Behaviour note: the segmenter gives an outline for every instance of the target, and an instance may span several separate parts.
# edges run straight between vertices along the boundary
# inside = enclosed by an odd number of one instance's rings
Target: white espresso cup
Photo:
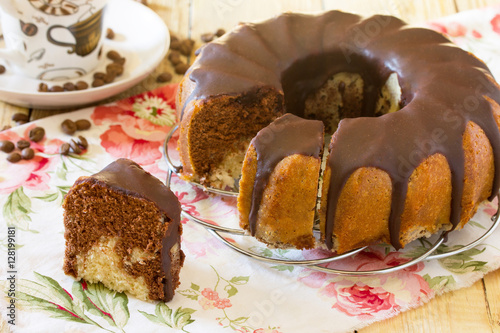
[[[27,77],[44,80],[64,80],[85,75],[97,67],[100,61],[103,38],[103,19],[107,0],[0,0],[0,21],[5,42],[5,48],[0,48],[0,59],[4,59],[7,65],[7,70],[11,70],[20,75]]]

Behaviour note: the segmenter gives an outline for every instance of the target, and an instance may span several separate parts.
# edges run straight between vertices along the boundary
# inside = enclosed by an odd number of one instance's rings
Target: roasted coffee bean
[[[6,71],[6,70],[5,66],[1,65],[0,66],[0,74],[4,74]]]
[[[44,128],[40,127],[35,127],[29,131],[29,136],[30,140],[34,142],[38,142],[42,140],[43,139],[45,135],[45,131]]]
[[[58,85],[55,85],[49,88],[50,93],[51,92],[63,92],[64,90],[64,88],[63,87]]]
[[[184,63],[180,63],[175,66],[175,72],[178,74],[185,74],[187,70],[188,70],[190,66],[188,64]]]
[[[23,113],[14,113],[16,114],[12,115],[12,121],[19,122],[19,121],[28,122],[29,120],[29,116],[27,114]]]
[[[107,73],[103,80],[105,84],[108,84],[114,81],[116,76],[116,74],[112,73]]]
[[[179,65],[178,64],[183,62],[183,61],[179,52],[175,51],[173,51],[173,53],[170,57],[169,55],[169,60],[173,66]]]
[[[84,81],[79,81],[77,82],[76,83],[76,90],[84,90],[88,88],[88,84]]]
[[[30,160],[31,159],[35,156],[35,153],[33,149],[31,148],[25,148],[21,151],[21,155],[22,159],[26,160]]]
[[[69,143],[63,143],[59,148],[59,153],[63,155],[68,155],[70,151],[70,147]]]
[[[11,152],[7,157],[7,161],[12,162],[10,163],[15,163],[19,162],[22,158],[20,154],[17,152]]]
[[[95,72],[93,76],[94,79],[100,79],[102,80],[106,74],[103,72]]]
[[[181,42],[178,40],[172,40],[170,44],[170,49],[173,50],[180,50],[181,46]]]
[[[201,35],[201,40],[205,43],[211,42],[214,38],[216,36],[212,33],[205,33]]]
[[[41,92],[48,92],[48,85],[42,82],[39,84],[38,91]]]
[[[191,54],[193,50],[194,42],[195,41],[188,39],[186,39],[181,42],[180,50],[179,48],[180,53],[186,56],[192,55]]]
[[[171,34],[170,35],[170,42],[177,41],[179,41],[178,37]]]
[[[71,141],[70,139],[69,145],[72,151],[76,154],[80,154],[82,151],[78,144],[72,139]]]
[[[122,58],[121,57],[121,56],[118,52],[114,50],[109,50],[111,51],[108,51],[106,55],[108,59],[113,60]]]
[[[125,62],[126,62],[126,58],[123,57],[113,60],[113,63],[123,66],[124,66]]]
[[[0,150],[6,153],[8,153],[12,152],[15,148],[15,147],[14,143],[8,140],[1,140],[0,143]]]
[[[112,39],[110,40],[114,39],[115,35],[114,31],[110,28],[107,28],[106,33],[106,38],[108,39]]]
[[[18,141],[17,141],[16,145],[19,150],[24,150],[22,149],[26,148],[30,147],[30,142],[26,140],[22,139]]]
[[[164,72],[160,74],[159,74],[156,80],[159,83],[163,83],[168,82],[172,80],[172,74],[168,72]]]
[[[173,50],[171,50],[168,55],[168,59],[170,60],[175,57],[178,58],[176,57],[180,57],[180,55],[181,55],[179,51]]]
[[[217,30],[215,34],[217,37],[220,37],[226,33],[227,32],[223,29],[221,28]]]
[[[63,132],[69,135],[73,135],[77,129],[75,122],[69,119],[67,119],[62,122],[61,127],[63,131]]]
[[[99,87],[104,85],[105,84],[104,79],[94,79],[92,83],[92,87]]]
[[[123,73],[124,67],[116,63],[113,63],[106,66],[106,72],[109,76],[109,74],[116,76],[120,76]]]
[[[85,119],[80,119],[75,122],[75,123],[77,130],[81,131],[82,130],[88,130],[91,126],[91,124],[89,120]]]
[[[67,83],[64,83],[63,87],[65,91],[74,91],[76,88],[74,84],[75,83],[69,82],[65,82]]]
[[[88,147],[88,142],[85,137],[84,137],[80,135],[81,136],[78,136],[76,143],[83,149],[87,149]]]

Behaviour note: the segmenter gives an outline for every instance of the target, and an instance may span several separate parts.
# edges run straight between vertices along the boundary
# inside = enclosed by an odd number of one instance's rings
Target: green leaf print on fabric
[[[61,162],[55,172],[56,176],[60,179],[66,181],[68,172],[73,172],[76,170],[80,172],[84,172],[86,174],[93,174],[97,171],[86,168],[84,165],[87,164],[91,164],[92,168],[93,169],[94,165],[96,161],[90,158],[85,156],[85,154],[79,155],[71,153],[65,156],[61,154]],[[74,163],[76,159],[78,163]],[[83,161],[83,163],[78,161]],[[70,166],[68,169],[68,165]]]
[[[293,272],[294,268],[294,266],[290,265],[275,265],[277,266],[273,266],[269,267],[277,270],[280,271],[286,271]]]
[[[31,209],[31,199],[25,194],[22,186],[11,193],[8,197],[6,202],[3,207],[3,215],[5,219],[8,226],[15,227],[21,230],[28,231],[34,231],[30,229],[31,217],[28,215],[34,212]]]
[[[125,293],[118,293],[107,288],[101,283],[94,283],[96,284],[87,283],[84,291],[86,295],[95,306],[99,311],[98,315],[106,314],[102,317],[107,320],[111,319],[110,324],[122,328],[126,325],[130,316],[128,308],[128,299]],[[82,286],[82,284],[74,282],[78,285]]]
[[[468,226],[469,225],[485,230],[486,230],[486,227],[485,227],[481,224],[475,221],[472,221],[472,220],[468,222]]]
[[[236,276],[232,278],[227,282],[237,285],[242,285],[248,283],[249,279],[249,276]]]
[[[108,329],[113,327],[119,329],[119,331],[124,332],[123,328],[127,323],[130,316],[128,308],[128,298],[124,293],[120,293],[109,290],[100,283],[94,284],[75,281],[72,287],[72,295],[67,291],[55,280],[47,276],[34,272],[36,281],[21,279],[18,281],[17,301],[19,305],[33,311],[39,311],[48,313],[50,317],[64,320],[93,325],[111,332],[116,331]],[[102,327],[106,323],[110,328]]]
[[[67,179],[67,177],[68,169],[66,164],[63,159],[61,165],[57,168],[55,173],[57,177],[61,179],[62,180],[66,181]]]
[[[487,262],[483,261],[473,260],[474,257],[484,252],[485,248],[481,249],[473,248],[457,254],[438,260],[439,264],[448,271],[459,274],[462,274],[475,271],[479,271],[483,272],[488,270],[486,266]],[[408,257],[416,257],[423,254],[425,252],[430,248],[431,244],[427,239],[419,239],[421,245],[410,251],[403,256]],[[442,244],[436,249],[435,254],[442,254],[457,250],[463,247],[463,245],[457,245],[449,246]]]
[[[436,276],[431,278],[428,273],[427,274],[423,276],[424,280],[428,283],[430,288],[437,291],[440,291],[447,287],[450,287],[456,283],[455,279],[452,275],[446,276]]]
[[[272,250],[268,248],[255,246],[253,246],[249,249],[261,255],[269,258],[290,259],[287,255],[287,253],[291,251],[290,250],[284,249],[276,249]],[[295,268],[294,266],[290,265],[275,265],[277,266],[273,266],[269,267],[280,271],[286,271],[293,272]]]
[[[33,198],[38,199],[47,202],[53,202],[60,198],[61,199],[61,203],[65,196],[68,192],[71,187],[69,186],[57,186],[57,192],[53,193],[48,193],[42,196],[38,196]]]
[[[473,260],[473,257],[478,255],[484,252],[486,248],[480,250],[476,248],[472,248],[458,254],[439,260],[440,265],[449,271],[455,273],[462,274],[475,271],[485,271],[487,270],[485,266],[488,262],[482,261]],[[449,247],[443,244],[443,248],[446,248],[446,252],[452,251],[461,247],[460,245]]]
[[[142,314],[150,321],[158,324],[162,324],[172,328],[181,330],[187,332],[184,327],[196,321],[190,317],[196,310],[189,308],[184,308],[180,307],[173,311],[164,303],[157,303],[155,310],[155,314],[150,314],[143,311],[137,310]]]

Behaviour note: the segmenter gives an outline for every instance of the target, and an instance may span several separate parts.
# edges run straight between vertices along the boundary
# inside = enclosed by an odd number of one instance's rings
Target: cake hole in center
[[[340,121],[344,118],[367,117],[375,117],[400,110],[401,90],[396,73],[380,74],[381,70],[361,56],[354,57],[348,64],[341,52],[318,56],[313,56],[296,62],[282,74],[282,84],[285,96],[286,111],[310,119],[322,120],[325,125],[325,134],[332,135],[336,130]]]

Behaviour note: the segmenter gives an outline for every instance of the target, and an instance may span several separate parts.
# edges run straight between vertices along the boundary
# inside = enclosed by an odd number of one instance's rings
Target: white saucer
[[[92,80],[93,72],[79,78],[67,80],[73,82],[83,80],[89,83],[89,88],[84,90],[65,92],[38,92],[39,80],[27,78],[9,72],[8,66],[6,72],[0,76],[0,100],[13,104],[29,108],[42,108],[42,109],[71,107],[90,104],[117,94],[135,85],[151,73],[162,60],[168,51],[170,39],[167,27],[161,18],[149,8],[137,2],[130,0],[110,0],[107,6],[105,26],[111,28],[115,33],[114,40],[104,39],[103,55],[110,50],[117,50],[126,60],[124,73],[113,82],[103,86],[95,88],[90,87]],[[103,71],[110,60],[103,56],[103,62],[95,71]],[[65,83],[45,81],[49,86]]]

